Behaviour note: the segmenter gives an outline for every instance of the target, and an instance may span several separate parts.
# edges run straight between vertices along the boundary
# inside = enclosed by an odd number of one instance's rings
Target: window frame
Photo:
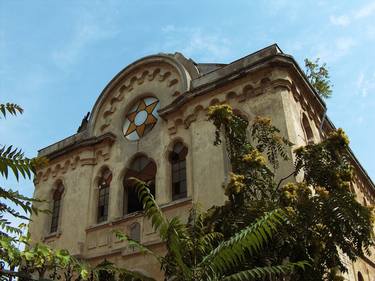
[[[187,165],[186,160],[188,152],[187,146],[183,142],[179,141],[174,143],[172,149],[169,154],[169,159],[171,176],[170,180],[171,184],[171,196],[173,202],[180,199],[187,198],[188,194],[187,181]],[[178,188],[178,193],[177,191]]]
[[[51,215],[51,219],[49,233],[55,233],[59,230],[61,218],[61,212],[62,198],[64,190],[64,186],[60,181],[53,193],[53,199]]]
[[[107,168],[106,168],[102,170],[101,175],[98,181],[98,188],[97,205],[97,209],[96,222],[98,223],[102,223],[108,221],[109,209],[110,185],[112,178],[112,172]]]
[[[140,154],[133,158],[125,174],[123,182],[123,216],[143,211],[143,207],[141,202],[139,202],[138,197],[137,191],[135,190],[134,183],[129,179],[134,177],[139,179],[149,184],[150,191],[155,198],[156,196],[156,190],[155,183],[157,168],[155,161],[143,154]],[[133,205],[134,209],[130,210],[131,207],[129,203],[130,199],[138,200],[138,202]]]

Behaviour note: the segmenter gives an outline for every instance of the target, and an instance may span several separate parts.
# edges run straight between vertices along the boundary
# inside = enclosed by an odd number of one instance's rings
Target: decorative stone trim
[[[324,116],[324,111],[317,112],[316,107],[309,105],[314,102],[310,99],[309,101],[308,99],[300,90],[296,85],[295,82],[291,83],[291,92],[295,101],[301,105],[301,107],[305,113],[307,113],[308,116],[310,120],[313,120],[314,124],[317,128],[320,128],[320,123],[321,125],[323,114]]]
[[[125,92],[131,92],[136,85],[140,85],[147,81],[151,81],[155,80],[161,83],[166,83],[167,87],[171,88],[179,83],[179,78],[177,74],[167,69],[163,69],[162,67],[149,67],[148,69],[138,72],[131,76],[123,82],[118,91],[111,97],[104,110],[102,116],[104,120],[104,124],[100,125],[100,131],[102,132],[110,125],[112,120],[111,116],[117,109],[117,104],[124,99]],[[176,88],[172,96],[177,96],[181,94]]]
[[[43,242],[44,242],[48,240],[53,240],[58,238],[62,235],[62,231],[60,230],[57,231],[52,233],[50,233],[48,234],[43,237]]]
[[[75,170],[77,166],[93,165],[110,159],[111,147],[115,141],[116,137],[112,134],[108,133],[98,137],[92,138],[77,142],[69,146],[56,151],[46,156],[50,161],[47,167],[37,171],[36,176],[34,179],[34,184],[37,184],[41,181],[47,181],[50,177],[55,178],[66,173],[69,170]],[[85,153],[89,152],[90,157]]]
[[[272,81],[266,77],[250,84],[246,83],[237,90],[234,89],[228,90],[226,94],[218,95],[213,95],[214,97],[198,104],[189,112],[184,111],[183,116],[179,117],[174,120],[170,120],[168,126],[168,131],[170,135],[176,134],[178,126],[184,125],[185,130],[189,128],[191,124],[197,120],[197,117],[200,112],[206,112],[209,106],[217,104],[222,104],[230,102],[232,100],[237,100],[240,104],[248,100],[259,96],[268,92],[273,94],[282,89],[287,91],[291,91],[292,83],[287,79],[276,79]],[[192,107],[188,102],[185,106],[187,108]]]

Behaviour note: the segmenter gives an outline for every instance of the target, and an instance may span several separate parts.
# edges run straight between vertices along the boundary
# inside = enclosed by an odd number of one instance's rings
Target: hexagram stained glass
[[[129,111],[126,116],[123,128],[123,132],[125,136],[128,140],[134,141],[138,140],[151,130],[155,125],[159,117],[157,111],[160,105],[158,99],[154,97],[145,97],[147,98],[140,99]]]

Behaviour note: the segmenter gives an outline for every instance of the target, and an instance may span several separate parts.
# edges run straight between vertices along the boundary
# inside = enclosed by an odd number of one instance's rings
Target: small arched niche
[[[141,155],[134,158],[126,172],[123,183],[124,188],[123,207],[123,215],[134,213],[143,210],[142,204],[139,200],[137,191],[135,187],[135,183],[134,178],[138,179],[147,183],[150,190],[153,196],[155,196],[155,184],[156,166],[155,162],[151,159],[144,155]]]
[[[129,226],[129,238],[136,241],[140,242],[141,238],[140,240],[141,233],[140,224],[137,222],[135,222]]]

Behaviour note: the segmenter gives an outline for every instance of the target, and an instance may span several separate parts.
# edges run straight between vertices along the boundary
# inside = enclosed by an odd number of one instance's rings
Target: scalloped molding
[[[39,171],[34,179],[34,183],[35,185],[42,181],[47,181],[52,178],[58,178],[65,174],[69,171],[73,171],[78,167],[89,165],[89,166],[104,162],[110,159],[111,155],[111,144],[107,144],[96,148],[89,147],[85,149],[82,149],[78,152],[69,153],[71,155],[63,159]],[[90,156],[87,156],[89,151]]]
[[[174,87],[179,83],[179,79],[176,73],[169,70],[164,70],[160,67],[150,67],[146,70],[140,71],[125,80],[119,88],[117,92],[110,98],[109,102],[105,105],[105,109],[103,111],[102,118],[104,119],[104,123],[99,128],[102,133],[109,126],[112,120],[111,116],[117,109],[117,104],[123,100],[126,92],[131,92],[137,85],[141,85],[146,81],[151,81],[155,80],[161,83],[165,83],[168,88]],[[181,94],[176,88],[172,95],[175,97]]]
[[[317,112],[313,108],[308,106],[308,103],[294,83],[287,79],[276,79],[272,81],[268,77],[260,79],[258,82],[244,84],[239,90],[229,90],[223,95],[218,95],[213,98],[211,98],[209,102],[201,103],[187,113],[184,112],[184,115],[169,122],[168,131],[170,135],[177,134],[177,128],[182,125],[187,129],[192,122],[196,121],[199,112],[203,111],[207,111],[208,107],[212,105],[228,103],[231,100],[236,100],[240,103],[268,92],[272,94],[281,90],[285,90],[292,93],[296,102],[300,103],[302,108],[317,125],[321,119],[321,118]]]

